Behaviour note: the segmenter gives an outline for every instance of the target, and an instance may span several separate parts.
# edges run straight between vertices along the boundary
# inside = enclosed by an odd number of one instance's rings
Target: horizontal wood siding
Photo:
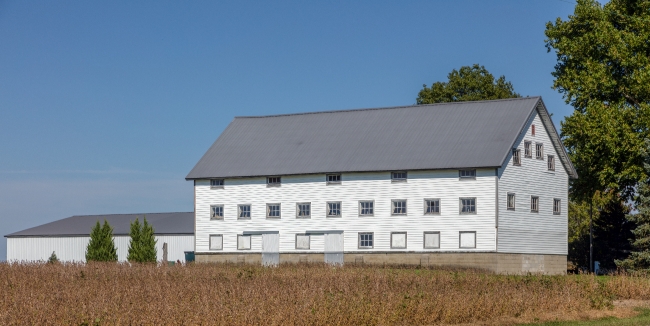
[[[267,187],[265,177],[226,179],[224,189],[211,189],[208,180],[197,180],[195,184],[196,204],[196,252],[261,252],[261,235],[252,235],[251,251],[237,250],[237,235],[249,231],[280,231],[280,252],[324,252],[323,235],[312,235],[311,250],[295,250],[295,234],[309,231],[344,230],[344,251],[355,251],[423,251],[423,231],[439,231],[441,235],[441,248],[437,250],[429,249],[425,251],[495,251],[496,174],[494,169],[477,170],[477,180],[459,180],[458,170],[408,171],[408,182],[391,182],[390,172],[343,173],[341,184],[326,185],[325,174],[311,175],[283,176],[281,187]],[[459,215],[459,197],[477,197],[477,215]],[[477,231],[477,245],[475,249],[459,249],[459,231]],[[424,215],[424,198],[441,198],[441,215]],[[407,249],[390,249],[390,232],[407,232]],[[407,199],[408,216],[391,216],[391,199]],[[358,249],[358,232],[374,232],[374,249]],[[375,200],[374,216],[358,216],[358,200]],[[327,201],[341,201],[342,218],[326,218],[326,205]],[[296,203],[311,202],[311,219],[296,218]],[[266,203],[281,203],[281,219],[266,219]],[[209,234],[223,234],[223,250],[209,251]],[[238,204],[251,204],[251,220],[237,220]],[[210,220],[210,205],[224,205],[224,220]]]
[[[498,252],[509,253],[554,254],[566,255],[568,251],[567,239],[568,229],[568,175],[552,145],[549,135],[536,111],[517,141],[516,146],[521,152],[521,166],[513,166],[511,152],[504,166],[499,169],[498,201],[499,205],[498,234]],[[514,193],[516,201],[515,210],[507,210],[507,193]],[[539,196],[539,213],[533,213],[530,209],[531,196]],[[535,143],[543,143],[544,153],[542,161],[535,158]],[[553,201],[555,197],[561,199],[561,215],[553,215]],[[525,158],[524,141],[532,141],[532,158]],[[547,158],[549,154],[555,156],[555,172],[548,171],[547,164]],[[531,129],[533,123],[536,127],[536,135],[532,136]]]
[[[71,262],[85,262],[85,256],[86,248],[90,239],[89,237],[26,237],[22,238],[7,238],[7,261],[46,261],[54,251],[60,261]],[[163,256],[162,247],[163,243],[168,243],[168,261],[174,261],[178,260],[185,262],[184,251],[193,251],[194,245],[194,237],[190,235],[161,235],[156,237],[157,241],[157,256],[158,260],[162,260]],[[119,261],[126,261],[130,239],[128,236],[115,236],[114,241],[116,246]]]

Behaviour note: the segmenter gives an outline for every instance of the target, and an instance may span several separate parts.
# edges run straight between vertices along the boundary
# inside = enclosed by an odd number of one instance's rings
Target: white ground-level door
[[[267,266],[277,266],[279,263],[279,233],[262,233],[262,265]]]
[[[343,232],[332,232],[328,233],[324,233],[324,259],[325,263],[330,264],[339,265],[343,265],[343,261],[344,241]]]

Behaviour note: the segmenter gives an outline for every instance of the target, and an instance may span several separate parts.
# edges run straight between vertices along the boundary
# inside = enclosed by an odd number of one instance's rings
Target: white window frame
[[[252,211],[252,205],[250,204],[238,204],[237,218],[240,220],[249,220],[251,219]],[[241,216],[244,211],[242,208],[247,206],[248,208],[248,217],[243,217]]]
[[[407,232],[391,232],[390,239],[390,248],[393,249],[407,249],[408,237]],[[402,247],[397,247],[393,246],[393,236],[397,234],[404,235],[404,246]]]
[[[218,251],[223,250],[223,234],[210,234],[209,237],[209,250],[214,251]],[[221,245],[219,249],[217,249],[213,248],[213,237],[220,237],[221,241]]]
[[[250,234],[238,234],[237,237],[237,250],[251,250],[252,246],[252,238]],[[241,248],[240,245],[240,238],[242,238],[243,237],[248,237],[248,248]]]
[[[531,196],[531,204],[530,211],[533,213],[539,213],[539,196]]]
[[[281,203],[267,203],[266,206],[266,218],[269,219],[280,219],[282,214],[281,213]],[[270,216],[271,209],[269,208],[272,206],[278,206],[278,210],[279,214],[278,216]]]
[[[358,235],[358,249],[373,249],[374,247],[374,232],[359,232]],[[370,241],[372,245],[370,246],[363,246],[361,245],[362,243],[362,235],[370,235]],[[363,240],[364,241],[369,241],[367,240]]]
[[[531,158],[533,157],[532,153],[533,153],[532,145],[532,141],[524,141],[524,157],[527,158]]]
[[[391,215],[394,216],[402,216],[407,215],[408,211],[407,206],[408,208],[408,204],[406,199],[394,199],[392,200],[391,201]],[[403,208],[404,212],[402,213],[395,213],[396,205],[396,203],[401,203],[403,202],[404,203],[404,207]]]
[[[547,167],[549,171],[555,171],[555,159],[554,155],[547,155]]]
[[[460,231],[459,234],[459,248],[462,249],[475,249],[477,244],[476,231]],[[461,239],[462,241],[462,235],[464,234],[473,234],[474,236],[474,246],[472,247],[463,247],[462,244]]]
[[[298,250],[310,250],[311,242],[311,235],[306,233],[302,233],[301,235],[300,233],[295,235],[295,249]],[[308,237],[308,244],[307,248],[299,248],[298,245],[298,237],[300,236],[304,236]]]
[[[210,179],[210,185],[211,189],[223,189],[225,184],[225,180],[223,179]]]
[[[329,185],[334,185],[341,184],[342,176],[341,174],[326,174],[326,184]],[[335,180],[333,181],[330,180],[330,177],[334,177],[334,178],[338,177],[338,181]]]
[[[299,203],[296,203],[296,218],[307,219],[311,218],[311,202],[303,202]],[[307,205],[308,207],[308,215],[300,215],[301,209],[300,205]]]
[[[327,202],[326,205],[326,217],[331,218],[338,218],[342,217],[342,204],[339,200],[338,202]],[[337,204],[338,206],[338,215],[330,215],[330,204]]]
[[[440,198],[425,198],[424,201],[424,215],[440,215],[441,207],[440,202]],[[437,202],[437,206],[438,212],[428,212],[428,206],[429,208],[428,202]]]
[[[514,193],[507,193],[507,210],[516,210],[516,194]],[[512,203],[511,200],[510,200],[512,197]]]
[[[374,216],[374,200],[360,200],[358,203],[358,215],[361,216]],[[371,208],[370,208],[372,212],[369,214],[362,214],[363,209],[362,207],[362,203],[369,203],[371,204]]]
[[[475,180],[476,178],[476,169],[460,169],[459,172],[459,179],[462,180]]]
[[[439,231],[427,231],[423,232],[423,249],[440,249],[441,236]],[[436,247],[427,247],[426,244],[426,235],[428,234],[437,234],[438,236],[438,246]]]
[[[408,176],[407,171],[395,171],[391,172],[391,182],[407,182]]]
[[[536,145],[535,149],[535,155],[536,159],[541,160],[545,159],[544,158],[544,154],[543,143],[538,142],[534,144]]]
[[[557,198],[554,198],[553,201],[553,214],[556,215],[561,215],[561,199]]]
[[[459,214],[462,215],[473,215],[477,214],[477,198],[475,197],[460,197],[459,200]],[[474,202],[473,207],[474,205],[474,210],[471,212],[463,212],[463,200],[473,200]]]
[[[224,218],[224,205],[222,204],[220,205],[210,205],[210,219],[213,220],[223,220]],[[215,210],[216,208],[220,208],[221,215],[216,217],[214,216]]]
[[[277,187],[281,186],[282,181],[280,176],[272,176],[266,178],[267,183],[267,187]]]
[[[513,149],[512,153],[513,155],[513,165],[516,166],[521,166],[521,156],[520,149]]]

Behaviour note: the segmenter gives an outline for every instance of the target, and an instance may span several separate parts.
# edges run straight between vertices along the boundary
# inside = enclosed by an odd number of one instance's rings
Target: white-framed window
[[[515,210],[515,194],[513,193],[508,193],[507,196],[507,209],[510,210]]]
[[[543,143],[536,143],[536,159],[544,160],[543,159]]]
[[[209,249],[212,250],[222,250],[223,248],[223,235],[221,234],[211,234],[209,237]]]
[[[405,171],[398,171],[394,172],[391,172],[391,181],[394,182],[405,182],[407,179],[407,172]]]
[[[440,199],[436,198],[433,198],[429,199],[424,199],[424,211],[425,215],[439,215],[440,213]]]
[[[223,188],[224,186],[224,179],[210,179],[210,184],[211,188]]]
[[[407,201],[403,199],[400,199],[396,200],[391,200],[392,204],[392,215],[406,215],[407,213]]]
[[[341,174],[327,174],[326,177],[326,183],[329,184],[340,184],[341,182]]]
[[[267,177],[267,186],[280,186],[281,184],[281,177],[277,176],[273,177]]]
[[[459,232],[459,248],[476,248],[476,232],[474,231],[463,231]]]
[[[476,170],[474,169],[461,169],[463,170],[459,170],[459,177],[461,180],[470,179],[475,179],[476,177]]]
[[[467,197],[465,198],[460,198],[460,214],[476,214],[476,197]]]
[[[373,216],[374,214],[374,201],[359,201],[359,215],[362,216]]]
[[[295,245],[295,249],[309,250],[310,248],[310,235],[308,234],[296,234]]]
[[[297,203],[296,206],[296,217],[299,218],[310,218],[311,216],[311,204],[309,203]]]
[[[223,219],[224,215],[224,206],[222,205],[212,205],[210,206],[211,214],[211,219]]]
[[[267,218],[281,218],[281,204],[279,203],[275,203],[271,204],[267,204]]]
[[[553,214],[556,215],[560,215],[561,213],[561,199],[559,199],[555,198],[553,204]]]
[[[239,205],[238,206],[238,219],[250,219],[251,217],[251,205],[249,204],[241,204]]]
[[[532,158],[532,142],[530,141],[525,141],[524,144],[524,149],[525,151],[524,156],[527,158]]]
[[[366,232],[364,233],[359,233],[358,236],[358,248],[361,249],[372,249],[374,246],[374,233],[370,232]]]
[[[406,249],[407,247],[407,233],[405,232],[391,232],[391,249]]]
[[[440,232],[424,232],[423,238],[424,245],[424,249],[439,249],[440,247]]]
[[[237,235],[237,249],[240,250],[250,250],[251,248],[251,235]]]
[[[521,164],[520,150],[518,149],[513,149],[512,153],[513,157],[513,165],[518,166],[522,165]]]
[[[341,217],[341,202],[327,202],[327,217]]]
[[[554,156],[552,155],[548,155],[547,158],[548,158],[547,162],[548,170],[551,171],[555,171],[555,163]]]
[[[537,196],[531,196],[531,212],[538,212],[539,210],[539,197]]]

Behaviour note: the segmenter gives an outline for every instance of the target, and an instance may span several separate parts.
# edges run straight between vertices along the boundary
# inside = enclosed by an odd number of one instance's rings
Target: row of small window
[[[520,149],[513,149],[513,165],[517,166],[521,166],[521,160]],[[526,158],[532,158],[532,142],[528,141],[524,141],[524,148],[525,152],[524,154]],[[543,160],[543,143],[536,143],[535,145],[536,159]],[[549,171],[555,171],[555,161],[553,155],[547,155],[547,167]]]
[[[539,196],[530,196],[530,211],[535,213],[539,212]],[[515,210],[516,204],[515,193],[507,193],[507,210]],[[561,214],[561,200],[556,198],[553,201],[553,215],[557,215]]]
[[[423,232],[423,249],[440,249],[440,232]],[[476,231],[461,231],[459,234],[459,248],[476,248]],[[407,249],[407,232],[391,232],[390,239],[391,249]],[[358,234],[358,249],[373,249],[375,244],[374,239],[374,232],[363,232]],[[309,250],[311,247],[311,234],[295,234],[295,249],[300,250]],[[209,246],[210,250],[223,250],[223,234],[214,234],[209,236]],[[251,250],[251,235],[244,234],[242,235],[237,235],[237,250]]]
[[[476,197],[470,198],[459,198],[459,214],[476,214]],[[436,215],[440,214],[440,199],[424,199],[424,215]],[[407,215],[407,200],[391,200],[391,215]],[[374,201],[358,201],[358,216],[374,216]],[[311,203],[296,203],[296,218],[311,218]],[[281,203],[273,203],[271,204],[266,204],[266,218],[281,218]],[[341,202],[326,202],[327,217],[341,217]],[[238,219],[251,219],[251,204],[242,204],[238,206]],[[211,219],[224,219],[224,205],[211,205]]]
[[[396,172],[391,172],[391,182],[406,182],[407,178],[407,171],[398,171]],[[476,179],[476,169],[463,169],[459,171],[459,179]],[[341,174],[326,174],[326,184],[341,184]],[[271,187],[276,186],[280,186],[282,182],[282,178],[279,176],[275,176],[271,177],[267,177],[266,182],[267,186]],[[225,183],[224,179],[210,179],[210,184],[212,188],[223,188]]]

